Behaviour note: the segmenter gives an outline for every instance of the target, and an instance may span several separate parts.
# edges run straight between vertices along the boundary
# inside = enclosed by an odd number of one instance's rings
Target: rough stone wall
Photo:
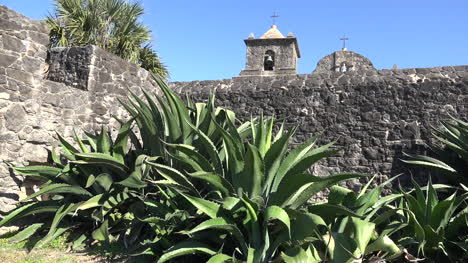
[[[148,72],[99,48],[90,46],[77,48],[53,48],[48,56],[48,29],[45,24],[28,18],[0,5],[0,180],[0,211],[10,210],[18,200],[18,195],[23,179],[11,173],[3,162],[12,162],[16,165],[24,165],[48,162],[48,150],[57,144],[56,131],[71,140],[74,128],[80,135],[82,130],[94,131],[105,125],[111,128],[110,133],[115,132],[120,127],[112,115],[125,120],[127,116],[117,99],[125,99],[130,89],[139,95],[141,86],[151,90],[154,86]]]
[[[194,100],[206,100],[210,92],[216,90],[217,105],[233,109],[241,119],[249,119],[251,115],[273,115],[287,120],[289,125],[300,125],[295,137],[298,143],[323,131],[321,143],[337,140],[337,146],[342,147],[343,151],[321,163],[315,170],[320,175],[326,175],[332,172],[359,172],[379,175],[377,182],[381,182],[390,176],[404,172],[408,173],[409,167],[400,162],[402,151],[411,152],[424,151],[423,142],[430,138],[430,127],[437,125],[437,120],[448,119],[449,113],[465,120],[468,118],[468,66],[391,70],[359,72],[327,72],[319,74],[269,77],[246,77],[214,81],[174,82],[169,86],[181,93],[189,91]],[[359,189],[364,181],[360,182],[356,180],[347,184],[353,189]],[[404,182],[409,176],[400,178]]]
[[[0,5],[0,161],[20,161],[24,158],[28,158],[34,155],[42,155],[41,151],[34,151],[37,147],[36,141],[45,140],[37,131],[41,124],[37,116],[40,110],[40,104],[37,100],[40,96],[42,87],[40,81],[43,73],[47,51],[46,46],[48,42],[48,30],[45,24],[27,18]],[[3,162],[0,166],[0,208],[3,210],[11,208],[8,201],[12,198],[16,198],[15,192],[18,188],[17,184],[10,175]],[[32,146],[26,151],[22,146],[28,142]]]

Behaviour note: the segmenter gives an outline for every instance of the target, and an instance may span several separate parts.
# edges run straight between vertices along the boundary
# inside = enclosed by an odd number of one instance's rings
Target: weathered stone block
[[[23,128],[26,123],[26,113],[22,106],[18,104],[15,104],[8,109],[5,114],[5,125],[7,129],[12,131],[17,132]]]
[[[14,79],[14,80],[22,82],[28,85],[32,85],[34,81],[33,75],[31,73],[21,70],[9,68],[7,68],[6,71],[6,75],[10,78]]]
[[[13,64],[18,58],[18,57],[11,55],[4,54],[0,53],[0,67],[2,67],[6,68]]]
[[[3,47],[4,49],[16,52],[21,53],[26,51],[26,47],[24,43],[19,39],[10,35],[4,34],[2,38],[3,42]]]

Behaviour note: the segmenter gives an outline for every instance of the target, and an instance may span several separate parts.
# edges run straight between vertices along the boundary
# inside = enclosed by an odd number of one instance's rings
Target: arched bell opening
[[[272,50],[268,50],[265,52],[264,61],[264,70],[267,71],[273,71],[275,67],[275,54]]]

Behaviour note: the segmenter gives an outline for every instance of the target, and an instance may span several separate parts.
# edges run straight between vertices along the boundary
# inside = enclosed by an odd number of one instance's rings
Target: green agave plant
[[[186,117],[186,122],[191,129],[192,144],[167,144],[172,150],[165,164],[147,161],[164,179],[151,182],[156,185],[169,187],[177,191],[189,202],[208,218],[190,230],[181,232],[191,237],[189,241],[178,243],[168,250],[160,257],[159,262],[164,262],[180,256],[195,253],[212,255],[212,261],[227,257],[250,262],[267,262],[280,255],[276,250],[287,242],[294,240],[292,233],[299,233],[303,230],[294,230],[294,221],[304,216],[297,212],[313,195],[324,189],[341,181],[362,176],[358,174],[338,174],[323,178],[304,173],[312,164],[334,153],[338,150],[328,150],[334,143],[314,148],[318,137],[312,138],[288,153],[289,141],[297,128],[285,132],[282,126],[273,138],[274,119],[259,118],[236,128],[233,114],[221,109],[218,113],[219,117],[224,116],[225,127],[219,125],[215,115],[207,115],[213,123],[210,137],[199,126],[193,125]],[[307,255],[306,250],[296,256]]]
[[[396,176],[379,185],[371,190],[367,191],[371,184],[375,178],[375,175],[363,188],[359,193],[337,185],[331,187],[327,203],[319,204],[313,204],[308,207],[308,211],[319,216],[324,220],[321,224],[326,231],[323,235],[317,235],[319,242],[315,242],[316,246],[324,247],[323,260],[330,259],[330,262],[361,262],[364,258],[377,257],[375,252],[378,252],[380,258],[389,260],[400,256],[402,252],[398,245],[389,237],[406,225],[402,223],[391,222],[390,218],[396,214],[399,210],[388,205],[402,197],[402,194],[393,194],[383,197],[381,195],[384,187],[399,176]]]
[[[111,140],[104,128],[96,137],[87,133],[85,141],[75,136],[77,148],[58,135],[63,152],[59,155],[52,151],[53,166],[36,166],[20,167],[10,166],[16,173],[35,178],[44,182],[38,191],[21,200],[20,207],[10,212],[0,223],[0,227],[26,216],[33,217],[39,214],[46,214],[45,223],[34,223],[13,237],[11,241],[19,241],[24,240],[36,233],[46,233],[42,239],[37,243],[36,248],[46,244],[64,233],[83,233],[75,237],[75,245],[94,240],[109,242],[114,236],[124,236],[139,206],[135,204],[142,202],[139,197],[147,185],[143,180],[147,175],[149,170],[144,163],[145,159],[153,160],[145,155],[135,155],[135,153],[127,153],[128,136],[131,125],[130,121],[122,126],[115,141]],[[36,200],[40,195],[52,195],[52,199],[44,201]]]
[[[432,151],[436,154],[436,158],[427,156],[406,154],[410,159],[402,161],[407,163],[430,168],[442,173],[449,178],[452,182],[461,183],[467,186],[468,182],[468,179],[466,171],[468,170],[468,123],[452,117],[452,123],[447,121],[442,121],[440,128],[433,128],[433,135],[440,143],[431,145]]]
[[[430,262],[439,262],[443,261],[458,262],[464,262],[468,259],[467,254],[468,247],[467,243],[468,239],[468,210],[467,206],[468,194],[466,191],[458,196],[456,192],[443,200],[440,200],[434,186],[429,180],[427,187],[423,188],[413,181],[414,191],[410,192],[401,191],[404,196],[399,205],[402,210],[400,219],[409,226],[403,229],[401,234],[403,237],[400,243],[410,248],[416,245],[418,256],[427,257]]]

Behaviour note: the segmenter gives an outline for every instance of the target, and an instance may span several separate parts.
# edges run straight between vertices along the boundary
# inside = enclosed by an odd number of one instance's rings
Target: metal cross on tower
[[[272,16],[269,17],[271,17],[273,21],[273,25],[276,25],[276,18],[280,17],[279,16],[275,11]]]
[[[346,40],[349,40],[349,38],[348,38],[344,36],[341,38],[339,39],[343,41],[343,46],[342,50],[344,51],[348,50],[346,48]]]

